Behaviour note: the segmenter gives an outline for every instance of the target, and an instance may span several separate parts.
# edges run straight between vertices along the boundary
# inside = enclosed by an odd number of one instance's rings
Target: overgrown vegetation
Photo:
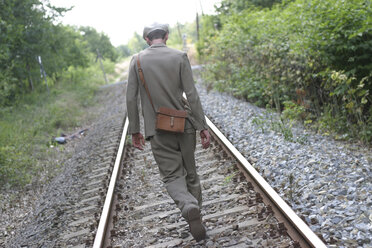
[[[46,158],[56,150],[50,148],[53,146],[52,137],[78,126],[84,115],[83,108],[90,104],[97,85],[105,83],[99,63],[96,61],[97,55],[97,48],[104,59],[103,63],[106,73],[114,73],[114,63],[118,56],[117,52],[106,35],[88,27],[75,27],[65,26],[56,23],[56,18],[68,10],[51,6],[48,1],[30,0],[5,0],[0,2],[0,188],[5,187],[21,186],[36,180],[38,176],[50,174],[46,165]],[[41,75],[41,68],[46,72]],[[40,56],[43,68],[39,63]],[[58,166],[57,158],[54,165]]]
[[[91,67],[83,69],[70,67],[61,77],[59,83],[52,88],[49,95],[44,88],[37,88],[31,93],[18,98],[17,103],[11,106],[1,108],[0,115],[0,188],[5,187],[23,186],[33,181],[37,181],[40,175],[47,176],[54,176],[47,173],[54,173],[48,170],[48,164],[52,163],[56,166],[59,166],[58,153],[63,146],[56,147],[53,137],[56,137],[63,133],[75,132],[74,128],[79,127],[83,124],[81,121],[87,118],[84,109],[93,104],[93,99],[97,87],[105,83],[98,63],[94,63]],[[114,63],[109,61],[105,61],[104,65],[108,73],[114,74]],[[56,161],[50,161],[50,157],[55,157]],[[52,153],[57,153],[53,156],[50,156]]]
[[[218,90],[230,92],[236,96],[241,97],[262,107],[270,107],[288,114],[293,110],[298,119],[326,134],[331,132],[342,138],[355,138],[367,143],[372,142],[372,105],[371,90],[372,64],[371,60],[372,54],[371,6],[368,0],[343,1],[333,0],[310,0],[278,1],[272,0],[264,1],[224,0],[217,9],[219,15],[211,16],[203,16],[201,24],[201,35],[198,45],[199,54],[207,65],[206,82],[210,82]]]
[[[0,188],[20,186],[37,181],[40,175],[52,177],[47,165],[51,163],[50,159],[58,153],[58,149],[63,149],[63,146],[54,147],[53,137],[79,126],[84,118],[84,108],[91,104],[96,87],[105,82],[97,54],[101,55],[104,67],[109,79],[115,80],[120,77],[114,73],[114,63],[121,57],[126,57],[148,47],[141,35],[135,33],[129,44],[114,49],[108,36],[90,27],[77,27],[65,26],[57,23],[57,18],[70,9],[51,6],[48,1],[38,0],[5,0],[0,2],[0,143]],[[181,33],[188,32],[190,24],[180,25],[171,28],[170,44],[182,47]],[[188,43],[195,37],[188,36]],[[58,166],[58,158],[52,164]],[[39,62],[39,56],[42,62],[42,68]],[[120,65],[125,66],[126,62]]]
[[[2,0],[0,6],[0,106],[11,106],[26,93],[31,92],[40,87],[49,88],[53,85],[58,83],[60,78],[71,66],[77,68],[84,68],[90,65],[96,55],[96,49],[99,48],[101,55],[105,58],[115,61],[117,57],[116,51],[106,35],[97,33],[93,28],[81,28],[66,26],[59,24],[55,24],[55,19],[68,10],[64,8],[58,8],[50,5],[48,1],[32,0]],[[39,57],[41,60],[43,68],[47,76],[47,81],[40,76],[41,67]]]

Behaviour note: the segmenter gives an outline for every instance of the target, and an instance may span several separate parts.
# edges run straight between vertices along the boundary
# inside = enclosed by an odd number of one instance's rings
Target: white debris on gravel
[[[285,132],[273,131],[272,125],[275,121],[275,115],[242,100],[237,99],[227,94],[213,91],[209,92],[201,85],[197,84],[198,91],[205,111],[222,130],[228,138],[264,177],[275,190],[284,198],[300,217],[304,218],[314,232],[322,235],[330,247],[371,247],[372,227],[372,170],[371,172],[372,154],[371,149],[346,142],[336,141],[330,138],[306,130],[299,125],[292,128],[293,137],[291,142],[285,138]]]

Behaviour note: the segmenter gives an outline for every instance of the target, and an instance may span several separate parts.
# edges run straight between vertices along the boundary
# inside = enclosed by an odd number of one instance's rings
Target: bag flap
[[[185,118],[187,117],[187,112],[183,110],[178,110],[164,107],[160,107],[157,112],[158,113],[163,114],[169,116]]]

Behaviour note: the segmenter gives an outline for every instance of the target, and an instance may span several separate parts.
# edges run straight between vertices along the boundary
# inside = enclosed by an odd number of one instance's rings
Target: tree
[[[90,51],[95,54],[97,53],[97,49],[99,49],[99,51],[103,57],[109,59],[114,62],[117,60],[118,56],[117,52],[114,46],[112,45],[110,40],[108,36],[103,33],[98,33],[94,28],[90,27],[80,27],[79,30],[82,34],[83,38],[87,41],[88,45]]]
[[[140,51],[144,49],[148,46],[144,39],[143,40],[142,36],[137,33],[134,33],[133,37],[129,40],[128,45],[128,47],[132,55],[133,54],[138,53]]]
[[[48,44],[46,48],[47,54],[44,55],[45,67],[48,72],[53,78],[56,83],[61,73],[68,69],[69,66],[79,67],[84,67],[88,66],[89,62],[89,50],[83,38],[79,32],[72,27],[60,25],[50,26],[50,31],[45,34],[50,42]],[[48,56],[48,54],[52,54],[54,56]]]
[[[67,9],[59,8],[55,8],[38,0],[4,0],[0,2],[0,42],[0,60],[1,64],[0,67],[1,83],[0,94],[2,97],[0,104],[5,104],[10,102],[18,94],[25,92],[27,89],[24,82],[26,78],[30,89],[34,89],[34,84],[40,83],[36,76],[39,70],[36,61],[36,57],[46,55],[46,50],[50,41],[45,38],[53,25],[53,19]]]
[[[123,57],[127,57],[131,55],[130,49],[129,49],[128,45],[121,45],[116,48],[116,49],[119,55],[119,56]]]
[[[370,1],[366,0],[345,1],[333,0],[305,0],[285,1],[281,4],[273,4],[278,1],[260,1],[260,4],[272,3],[271,8],[258,8],[256,0],[223,0],[218,9],[219,14],[215,17],[203,17],[202,22],[209,28],[203,31],[198,46],[199,54],[203,56],[209,69],[207,76],[217,89],[229,91],[261,106],[273,106],[279,111],[288,106],[288,102],[295,102],[307,110],[301,117],[313,123],[319,120],[319,127],[342,133],[348,130],[350,136],[358,137],[365,141],[372,141],[372,96],[371,69],[372,39],[370,5]],[[222,22],[221,27],[212,27],[213,18]]]
[[[11,105],[18,95],[24,94],[28,91],[41,86],[45,82],[40,79],[40,68],[36,57],[41,56],[43,64],[48,76],[56,82],[60,75],[71,66],[87,66],[88,62],[89,50],[87,44],[91,47],[96,44],[85,42],[79,31],[71,27],[67,27],[54,23],[54,19],[69,9],[57,8],[46,2],[38,0],[2,0],[0,3],[0,81],[0,106]],[[98,43],[106,57],[115,61],[117,54],[106,35],[96,35],[98,38]]]
[[[270,8],[276,3],[280,3],[283,1],[281,0],[222,0],[218,7],[216,5],[216,9],[217,13],[226,15],[236,13],[238,13],[253,6],[261,8]]]

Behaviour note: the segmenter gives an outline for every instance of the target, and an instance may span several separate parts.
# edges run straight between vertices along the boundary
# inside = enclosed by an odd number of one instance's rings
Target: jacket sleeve
[[[138,107],[138,98],[139,88],[137,75],[135,63],[136,63],[136,59],[133,55],[130,65],[129,69],[128,82],[126,96],[127,113],[128,115],[129,123],[128,134],[132,134],[140,132],[139,112]]]
[[[184,91],[187,97],[188,102],[189,102],[193,117],[195,121],[195,128],[198,130],[203,130],[208,128],[206,122],[204,113],[197,90],[196,91],[195,84],[193,78],[191,66],[189,60],[187,56],[188,55],[184,53],[182,58],[181,71],[181,80],[183,88]]]

